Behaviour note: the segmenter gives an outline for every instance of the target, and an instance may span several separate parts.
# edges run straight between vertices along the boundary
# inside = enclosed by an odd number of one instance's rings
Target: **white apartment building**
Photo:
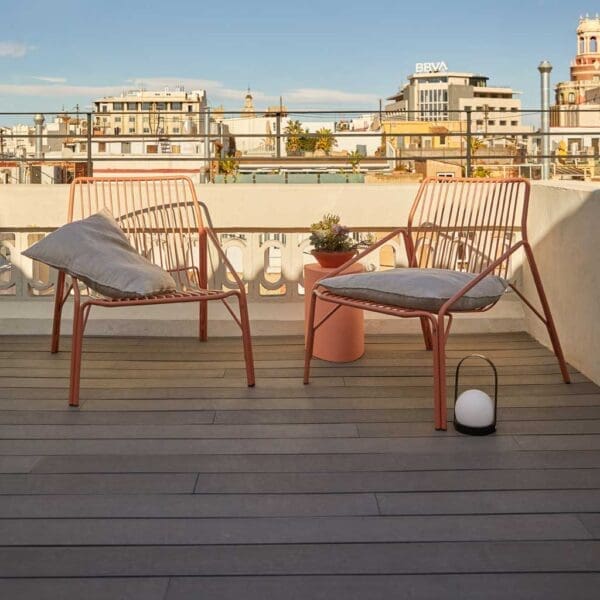
[[[119,96],[105,97],[94,101],[93,131],[94,135],[162,135],[190,133],[202,134],[204,129],[204,112],[207,108],[207,97],[204,90],[188,92],[178,87],[173,90],[166,88],[161,91],[136,90],[125,92]]]
[[[531,128],[522,126],[521,115],[521,102],[516,91],[509,87],[488,86],[489,77],[465,72],[449,72],[444,62],[436,63],[417,63],[416,72],[408,77],[408,82],[395,94],[387,99],[392,102],[385,107],[387,112],[392,112],[395,119],[404,119],[408,121],[425,121],[429,122],[466,120],[466,110],[471,110],[472,130],[483,134],[501,133],[511,135],[529,132]]]

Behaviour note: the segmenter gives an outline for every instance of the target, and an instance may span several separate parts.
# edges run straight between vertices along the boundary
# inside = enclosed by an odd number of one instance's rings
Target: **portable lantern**
[[[457,431],[470,435],[486,435],[496,431],[496,423],[498,388],[498,376],[496,367],[491,360],[481,354],[470,354],[459,361],[456,371],[455,384],[454,426]],[[460,369],[464,361],[470,358],[478,358],[487,362],[493,370],[494,376],[494,399],[483,391],[478,389],[469,389],[458,395]]]

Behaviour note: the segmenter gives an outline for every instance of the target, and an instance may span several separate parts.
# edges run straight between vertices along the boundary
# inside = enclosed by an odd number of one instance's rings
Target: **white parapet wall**
[[[249,185],[239,184],[234,186],[220,185],[197,186],[199,199],[207,205],[215,228],[242,233],[244,240],[226,239],[223,244],[241,254],[244,277],[248,285],[253,333],[257,335],[301,334],[304,330],[304,299],[302,285],[302,265],[313,260],[307,253],[307,234],[302,232],[327,211],[340,214],[344,223],[352,228],[392,229],[405,223],[417,188],[416,184],[390,185]],[[19,254],[34,240],[33,236],[43,234],[65,223],[68,186],[54,185],[21,185],[0,187],[0,232],[10,237],[1,242],[11,253],[13,288],[7,292],[5,274],[4,295],[0,295],[0,324],[5,334],[47,334],[51,329],[52,296],[39,297],[39,291],[51,291],[47,283],[37,280],[32,262]],[[113,335],[194,336],[197,311],[193,305],[179,305],[176,310],[169,306],[139,307],[119,310],[93,309],[87,330],[90,334]],[[494,310],[482,315],[465,315],[457,318],[454,330],[463,333],[518,331],[524,328],[523,309],[510,293]],[[366,314],[366,331],[372,333],[419,332],[418,322],[370,314]],[[209,305],[209,335],[238,335],[238,330],[221,304],[216,302]],[[281,276],[276,285],[266,275],[265,234],[272,236],[268,243],[276,246],[281,257]],[[285,285],[285,294],[265,296],[265,286],[277,287],[280,283]],[[69,333],[71,325],[69,307],[64,312],[63,332]],[[272,234],[283,231],[285,236]],[[402,257],[398,256],[398,264],[402,264]]]
[[[548,297],[553,315],[566,358],[571,364],[596,382],[600,382],[600,185],[596,183],[586,183],[553,181],[533,184],[529,215],[529,236]],[[527,331],[547,346],[549,342],[544,325],[528,309],[525,314]],[[529,269],[525,268],[522,276],[524,292],[530,297],[535,298],[535,290]]]
[[[234,238],[225,240],[226,244],[238,247],[249,292],[252,327],[255,335],[301,334],[305,326],[301,275],[303,263],[313,259],[306,255],[306,228],[326,212],[339,212],[344,223],[354,228],[389,229],[404,224],[417,188],[415,184],[385,185],[239,185],[198,185],[198,196],[208,207],[215,227],[243,234],[243,243]],[[533,184],[530,208],[529,232],[567,358],[575,367],[600,383],[600,327],[598,318],[600,237],[596,230],[600,220],[600,189],[594,184],[567,182],[539,182]],[[0,271],[0,331],[5,334],[50,334],[52,297],[35,295],[48,289],[47,282],[37,280],[33,264],[19,254],[37,235],[41,235],[65,223],[68,187],[59,185],[0,185],[0,250],[5,257],[9,253],[13,269]],[[97,309],[91,316],[88,330],[90,334],[191,336],[196,332],[196,308],[182,305],[175,309],[165,306],[117,310]],[[499,305],[487,313],[457,318],[452,331],[473,333],[526,330],[547,345],[544,327],[511,293]],[[285,285],[285,293],[274,296],[264,295],[265,272],[265,234],[271,234],[270,242],[279,248],[281,259],[280,283]],[[418,332],[418,322],[367,314],[366,330],[373,333]],[[214,303],[210,308],[209,335],[237,335],[237,329],[223,307]],[[513,265],[513,276],[523,284],[525,292],[537,302],[528,270],[518,258]],[[67,307],[63,329],[66,334],[70,331],[71,324]],[[281,231],[286,236],[272,236]]]

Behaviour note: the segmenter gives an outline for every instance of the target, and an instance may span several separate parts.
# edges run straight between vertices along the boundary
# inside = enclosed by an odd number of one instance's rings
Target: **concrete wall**
[[[567,361],[600,384],[600,235],[600,186],[592,184],[569,182],[534,183],[529,215],[529,234]],[[527,331],[549,347],[545,327],[530,311],[525,310]],[[524,292],[532,299],[536,296],[529,270],[526,266],[523,273]]]

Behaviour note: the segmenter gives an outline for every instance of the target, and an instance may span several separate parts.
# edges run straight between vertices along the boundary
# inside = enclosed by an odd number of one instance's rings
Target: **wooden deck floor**
[[[501,384],[498,434],[481,439],[432,430],[430,359],[416,336],[370,337],[364,358],[348,366],[315,362],[311,386],[301,385],[302,339],[256,338],[257,387],[246,388],[239,339],[214,339],[203,345],[191,339],[86,339],[81,410],[66,408],[69,353],[48,354],[49,338],[0,337],[0,598],[5,599],[266,599],[305,600],[360,599],[598,599],[600,587],[600,389],[574,370],[573,385],[563,385],[553,356],[525,334],[450,337],[450,373],[458,358],[472,351],[484,352],[498,364]],[[465,371],[465,383],[482,386],[488,381],[486,369],[474,366]]]

